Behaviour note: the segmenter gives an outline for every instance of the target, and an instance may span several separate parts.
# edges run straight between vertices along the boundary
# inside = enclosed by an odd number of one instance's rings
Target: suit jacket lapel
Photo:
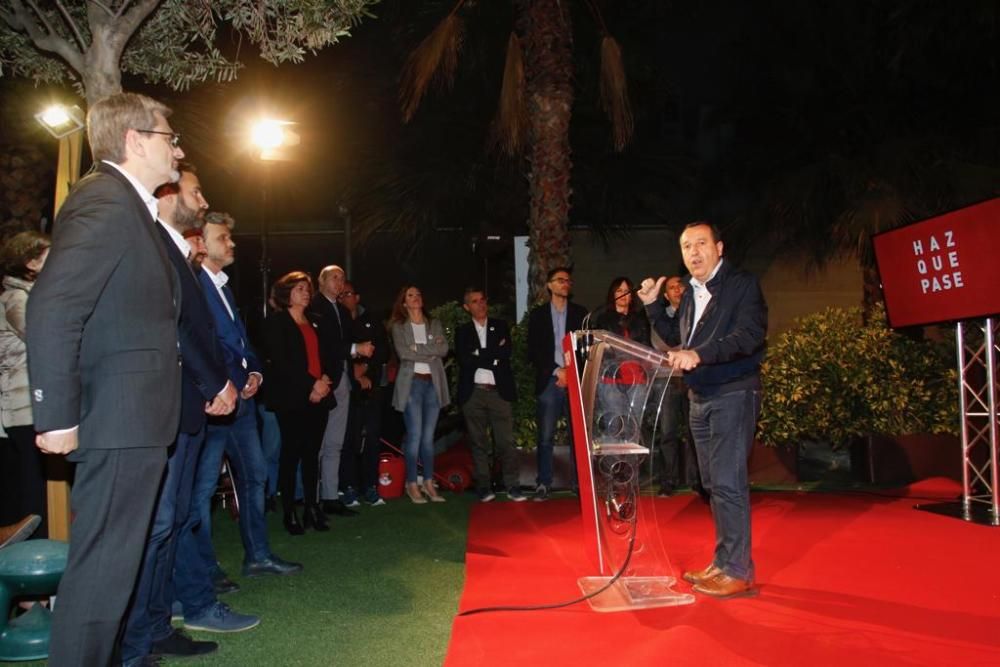
[[[156,223],[133,185],[116,169],[102,162],[98,164],[98,171],[111,176],[123,183],[130,195],[143,231],[152,244],[158,254],[162,266],[169,279],[169,288],[171,297],[175,306],[176,318],[180,316],[181,301],[179,280],[173,268],[159,235],[153,228]]]

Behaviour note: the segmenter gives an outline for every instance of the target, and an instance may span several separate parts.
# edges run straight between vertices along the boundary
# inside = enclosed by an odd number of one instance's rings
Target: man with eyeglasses
[[[555,428],[560,417],[569,416],[566,373],[562,343],[566,334],[581,327],[587,311],[583,306],[570,301],[572,286],[572,273],[569,267],[555,267],[548,272],[546,286],[550,296],[549,301],[534,308],[530,313],[527,345],[530,364],[534,366],[536,373],[535,391],[537,399],[537,463],[538,467],[534,500],[543,501],[547,499],[553,483],[553,452]],[[576,475],[574,466],[571,472],[574,486]],[[570,447],[571,460],[575,459]]]
[[[46,266],[34,284],[27,311],[27,339],[36,443],[43,452],[66,457],[77,464],[72,493],[73,519],[68,562],[59,586],[49,646],[50,665],[111,665],[119,632],[135,584],[169,448],[178,430],[181,380],[177,327],[180,287],[156,226],[157,200],[152,194],[161,183],[178,181],[177,162],[185,155],[173,141],[169,107],[142,95],[122,92],[99,101],[88,112],[87,131],[96,169],[75,186],[56,218],[52,246]]]

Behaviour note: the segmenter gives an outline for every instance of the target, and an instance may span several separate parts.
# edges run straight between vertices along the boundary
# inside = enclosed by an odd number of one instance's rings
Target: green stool
[[[54,595],[67,563],[69,545],[64,542],[49,540],[29,540],[0,549],[0,661],[24,661],[44,659],[48,656],[51,620],[51,612],[41,605],[35,605],[28,612],[13,620],[8,620],[14,598],[30,595],[41,596]]]

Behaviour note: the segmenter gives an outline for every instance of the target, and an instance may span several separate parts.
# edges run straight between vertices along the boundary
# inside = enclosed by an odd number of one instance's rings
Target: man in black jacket
[[[474,479],[481,502],[489,502],[495,497],[492,491],[490,446],[487,428],[492,429],[504,483],[508,498],[516,502],[526,500],[519,487],[518,462],[513,440],[513,417],[512,404],[515,400],[515,385],[511,364],[512,343],[507,322],[501,319],[488,317],[488,307],[486,295],[480,288],[470,287],[464,292],[463,307],[472,319],[456,329],[455,348],[460,367],[457,401],[465,418],[474,462]]]
[[[236,404],[237,390],[227,377],[221,348],[218,343],[212,318],[197,278],[188,260],[192,248],[182,233],[197,226],[207,206],[192,166],[181,162],[179,166],[180,182],[161,185],[154,194],[158,197],[158,229],[181,286],[182,301],[178,331],[179,349],[182,363],[181,414],[179,429],[168,459],[167,471],[160,490],[137,584],[121,643],[121,659],[124,667],[142,663],[145,655],[193,656],[215,651],[218,644],[193,640],[170,625],[172,594],[171,580],[179,531],[187,516],[198,462],[205,436],[206,414],[220,415],[230,413]]]
[[[371,313],[360,305],[361,296],[353,282],[345,281],[337,301],[348,310],[351,316],[352,339],[354,343],[369,343],[373,345],[371,357],[354,357],[352,364],[352,386],[347,434],[341,466],[341,484],[346,484],[345,505],[351,507],[360,505],[360,501],[353,497],[359,487],[362,491],[361,498],[372,507],[386,504],[378,492],[378,475],[384,384],[387,380],[385,370],[389,355],[389,340],[384,324],[372,317]]]
[[[323,511],[328,514],[351,516],[357,514],[354,510],[347,508],[340,498],[340,476],[341,456],[346,436],[350,405],[351,385],[349,368],[351,359],[355,357],[370,357],[374,349],[370,342],[352,343],[352,321],[349,311],[337,300],[344,287],[346,275],[343,269],[336,265],[328,265],[321,270],[318,277],[318,292],[314,297],[309,309],[312,314],[322,319],[328,335],[322,344],[327,346],[327,353],[335,360],[331,375],[335,406],[330,410],[320,452],[320,497]]]
[[[580,329],[587,312],[585,308],[569,301],[572,287],[571,269],[567,267],[556,267],[548,272],[546,285],[550,295],[549,301],[534,308],[529,315],[529,327],[527,344],[529,360],[536,370],[537,421],[538,433],[537,447],[538,473],[534,501],[546,501],[553,480],[553,440],[556,424],[560,417],[569,415],[565,363],[562,345],[566,333]]]
[[[66,456],[77,464],[71,499],[74,513],[67,566],[59,586],[51,633],[49,661],[52,665],[107,665],[112,661],[119,630],[135,582],[170,446],[177,432],[181,400],[181,374],[177,333],[180,287],[155,224],[157,200],[151,194],[160,183],[178,180],[177,161],[185,156],[168,121],[169,108],[143,95],[125,93],[109,96],[90,107],[86,124],[96,169],[76,185],[58,214],[49,257],[32,290],[27,309],[27,349],[37,447],[46,453]]]
[[[711,507],[716,530],[716,546],[713,561],[704,570],[684,572],[683,578],[694,585],[695,592],[722,598],[756,594],[751,547],[750,506],[747,465],[761,404],[760,364],[764,357],[767,322],[767,307],[756,278],[722,260],[723,245],[717,228],[704,221],[688,224],[680,238],[683,260],[691,275],[678,309],[668,306],[661,296],[665,278],[644,280],[639,293],[655,330],[669,345],[681,347],[669,353],[669,361],[674,369],[684,371],[690,399],[690,425],[696,448],[704,488],[711,494]]]

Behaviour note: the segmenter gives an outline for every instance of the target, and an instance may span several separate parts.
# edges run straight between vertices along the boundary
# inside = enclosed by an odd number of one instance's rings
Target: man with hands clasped
[[[688,224],[679,238],[684,264],[690,273],[689,286],[676,309],[661,298],[666,277],[644,279],[638,292],[654,329],[672,349],[667,356],[672,369],[684,371],[690,399],[690,426],[702,475],[702,485],[711,495],[711,506],[716,532],[716,546],[713,560],[704,570],[684,572],[683,578],[694,585],[694,591],[720,598],[755,595],[754,568],[751,553],[750,504],[747,465],[761,404],[760,364],[764,357],[768,310],[756,278],[723,260],[723,243],[717,226],[701,221]]]

